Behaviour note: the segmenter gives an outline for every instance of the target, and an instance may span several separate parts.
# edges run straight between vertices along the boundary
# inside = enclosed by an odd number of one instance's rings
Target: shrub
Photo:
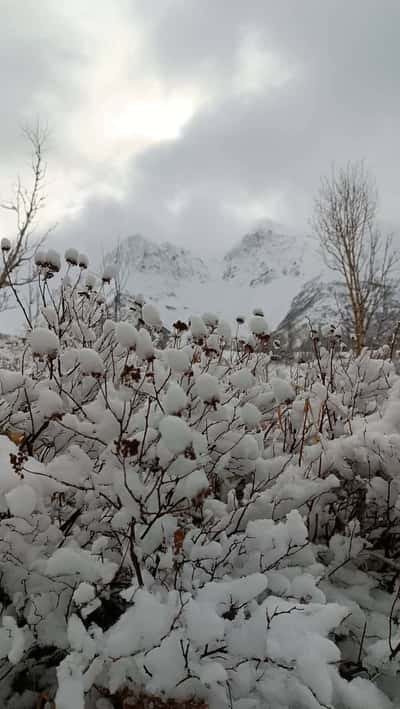
[[[139,707],[260,709],[264,707],[390,708],[399,690],[400,637],[398,632],[400,385],[391,362],[365,350],[358,358],[342,350],[338,333],[322,344],[314,340],[315,360],[293,372],[272,368],[264,315],[251,315],[252,334],[245,348],[213,314],[176,324],[164,350],[157,346],[161,322],[156,309],[141,302],[128,320],[117,324],[109,320],[106,289],[110,278],[85,280],[87,259],[69,249],[63,275],[56,255],[39,260],[43,319],[28,336],[28,349],[20,372],[0,370],[1,478],[0,512],[1,608],[0,649],[0,692],[4,707],[34,707],[40,696],[60,709]]]

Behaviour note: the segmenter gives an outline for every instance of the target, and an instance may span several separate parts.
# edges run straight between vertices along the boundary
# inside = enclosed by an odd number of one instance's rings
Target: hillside
[[[268,225],[247,234],[218,261],[207,261],[169,243],[157,244],[139,235],[129,237],[120,244],[118,252],[112,252],[107,256],[110,261],[116,260],[120,263],[124,291],[131,294],[142,293],[146,299],[157,303],[165,322],[168,326],[177,318],[185,318],[191,313],[200,313],[206,310],[217,310],[217,314],[231,321],[242,313],[251,312],[254,307],[262,307],[271,326],[275,328],[281,321],[290,316],[293,303],[306,284],[321,274],[322,264],[315,241],[308,237],[292,236],[273,229]]]

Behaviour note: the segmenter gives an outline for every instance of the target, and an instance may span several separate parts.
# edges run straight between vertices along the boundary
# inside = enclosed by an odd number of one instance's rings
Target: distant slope
[[[272,281],[282,277],[303,278],[315,268],[315,261],[318,257],[315,243],[309,238],[298,238],[274,231],[270,228],[266,229],[261,228],[244,236],[240,242],[224,256],[222,278],[228,281],[253,287],[268,284]]]
[[[157,304],[164,323],[169,328],[177,318],[186,320],[192,315],[211,311],[233,323],[238,315],[247,317],[255,307],[263,309],[271,328],[281,334],[304,335],[308,318],[314,327],[339,321],[339,304],[341,288],[324,263],[316,241],[309,236],[290,234],[281,226],[268,222],[249,232],[219,260],[200,258],[188,250],[167,242],[160,244],[140,235],[129,236],[110,249],[106,261],[117,262],[121,277],[123,294],[133,296],[141,293],[146,300]],[[0,332],[23,332],[23,321],[18,309],[0,313]],[[384,322],[387,331],[389,321],[397,321],[400,309],[397,284],[384,311],[375,318]]]
[[[161,276],[164,280],[173,283],[183,280],[195,279],[204,282],[209,278],[208,267],[202,259],[192,255],[190,251],[176,246],[170,243],[157,244],[139,235],[129,237],[121,242],[120,247],[123,265],[133,274],[143,274],[153,276]]]
[[[233,322],[238,315],[246,315],[256,307],[262,307],[272,327],[276,327],[286,316],[293,300],[299,293],[305,283],[321,272],[321,261],[314,241],[310,238],[294,237],[268,227],[261,227],[247,235],[219,261],[209,262],[195,256],[189,251],[169,243],[157,244],[141,236],[131,236],[120,244],[120,259],[126,274],[125,290],[132,294],[142,293],[146,299],[158,304],[165,323],[169,326],[177,317],[186,319],[191,313],[200,313],[210,310]],[[111,252],[109,257],[112,261],[116,254]]]

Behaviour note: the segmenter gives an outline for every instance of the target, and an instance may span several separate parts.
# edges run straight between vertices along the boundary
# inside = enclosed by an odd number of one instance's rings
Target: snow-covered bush
[[[0,695],[4,707],[33,707],[45,692],[58,709],[129,707],[160,705],[239,709],[283,708],[390,709],[399,693],[400,636],[398,631],[400,399],[400,383],[389,360],[365,352],[357,359],[341,350],[336,334],[324,348],[316,343],[314,361],[298,369],[289,382],[286,370],[271,370],[267,323],[261,310],[249,317],[250,338],[242,348],[228,326],[211,313],[176,323],[165,348],[157,347],[161,321],[155,306],[138,302],[129,322],[110,321],[105,291],[109,278],[86,280],[87,259],[72,248],[66,254],[66,273],[61,275],[58,254],[43,255],[37,262],[41,270],[42,320],[28,337],[32,365],[17,372],[0,370],[0,610]]]

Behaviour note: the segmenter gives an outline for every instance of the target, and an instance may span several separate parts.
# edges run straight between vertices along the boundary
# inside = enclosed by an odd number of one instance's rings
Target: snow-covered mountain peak
[[[156,303],[167,327],[178,318],[186,319],[191,315],[211,311],[233,322],[238,314],[249,313],[256,307],[262,307],[271,326],[275,327],[287,315],[293,300],[301,290],[304,284],[317,275],[321,276],[321,258],[312,239],[288,234],[283,227],[268,223],[259,226],[248,233],[230,250],[221,261],[200,259],[188,250],[167,242],[160,244],[138,235],[128,237],[108,256],[111,261],[119,249],[118,258],[126,277],[123,285],[124,293],[136,294],[141,292],[148,301]]]
[[[223,279],[253,287],[261,285],[266,285],[272,281],[283,276],[298,278],[308,275],[313,261],[312,252],[316,250],[315,245],[311,239],[305,237],[301,238],[276,231],[270,227],[261,227],[245,235],[240,242],[225,255],[224,262]]]
[[[242,238],[240,243],[230,251],[245,250],[250,250],[267,246],[274,238],[274,231],[270,228],[267,230],[261,229],[251,232],[247,234]]]
[[[168,242],[158,244],[140,235],[134,235],[128,237],[120,243],[118,258],[128,271],[146,274],[159,275],[167,282],[196,279],[202,282],[208,278],[208,268],[203,260],[191,254],[188,250],[176,246]],[[111,260],[116,257],[116,250],[110,254]]]

